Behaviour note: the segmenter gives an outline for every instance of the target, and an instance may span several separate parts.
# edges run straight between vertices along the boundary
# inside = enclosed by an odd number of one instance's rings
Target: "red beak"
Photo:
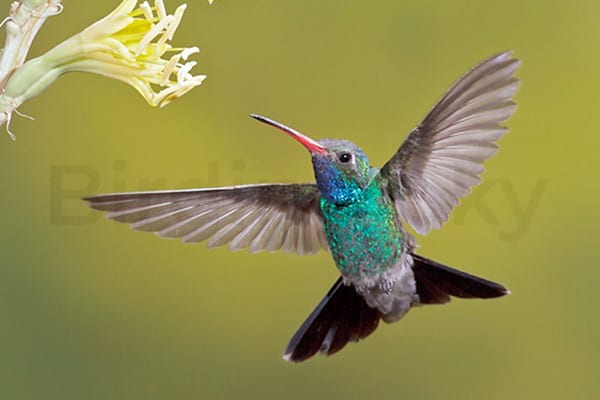
[[[281,130],[296,140],[304,146],[312,154],[316,153],[323,154],[327,154],[327,150],[321,144],[297,131],[282,124],[270,119],[263,116],[258,115],[254,114],[250,114],[251,117]]]

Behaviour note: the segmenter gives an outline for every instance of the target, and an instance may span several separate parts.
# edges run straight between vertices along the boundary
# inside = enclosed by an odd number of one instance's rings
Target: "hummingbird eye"
[[[347,163],[352,160],[352,155],[349,153],[348,153],[344,152],[346,153],[341,153],[338,157],[339,161],[343,163]]]

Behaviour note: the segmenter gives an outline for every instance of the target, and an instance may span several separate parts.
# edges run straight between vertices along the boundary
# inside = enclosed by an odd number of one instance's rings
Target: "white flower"
[[[37,95],[51,84],[62,74],[75,71],[95,73],[125,82],[133,87],[153,106],[164,106],[202,83],[206,75],[194,75],[190,72],[197,63],[186,59],[200,50],[196,47],[182,48],[173,47],[170,43],[186,9],[185,4],[179,6],[173,14],[167,14],[163,0],[155,0],[153,7],[146,1],[138,5],[138,0],[123,0],[119,6],[109,15],[58,45],[43,55],[25,63],[12,74],[0,96],[0,127],[4,122],[9,122],[12,114],[23,102]]]
[[[92,72],[123,81],[134,87],[153,106],[163,106],[202,83],[206,76],[202,75],[193,76],[190,72],[197,62],[186,62],[189,55],[199,51],[198,47],[186,48],[174,48],[169,44],[182,18],[186,5],[180,5],[173,14],[167,14],[162,0],[156,0],[153,8],[145,1],[136,8],[137,0],[124,0],[112,13],[56,47],[40,57],[51,75],[74,71]]]
[[[126,82],[139,91],[150,104],[164,106],[176,98],[182,96],[194,87],[200,85],[207,76],[203,75],[194,76],[190,72],[197,62],[186,62],[189,56],[199,51],[198,47],[184,48],[173,48],[168,42],[172,39],[186,8],[185,4],[179,6],[172,15],[167,14],[162,0],[156,0],[153,8],[145,1],[134,10],[137,0],[124,0],[120,6],[109,15],[80,33],[81,39],[74,38],[84,44],[80,48],[86,56],[83,60],[79,54],[77,59],[65,66],[68,70],[93,72]],[[171,54],[168,58],[164,54]]]

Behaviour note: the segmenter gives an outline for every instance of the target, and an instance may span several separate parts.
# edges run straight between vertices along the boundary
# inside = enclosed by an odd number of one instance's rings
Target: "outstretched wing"
[[[416,128],[412,130],[395,155],[381,168],[381,175],[387,180],[389,192],[401,217],[420,234],[426,234],[433,228],[440,228],[460,199],[469,192],[473,186],[480,182],[479,176],[483,171],[482,163],[497,151],[496,141],[506,133],[507,129],[500,124],[511,116],[516,106],[512,99],[519,86],[519,80],[513,76],[521,61],[512,58],[512,52],[504,52],[488,59],[473,68],[454,84]]]
[[[185,242],[199,242],[208,240],[207,247],[214,247],[229,244],[230,249],[235,250],[247,248],[252,252],[281,250],[303,254],[310,254],[322,249],[328,249],[322,226],[322,216],[319,204],[320,195],[317,186],[313,184],[266,184],[207,189],[109,194],[84,198],[92,208],[107,212],[107,217],[114,220],[131,224],[132,229],[154,232],[161,237],[172,238],[181,238]]]

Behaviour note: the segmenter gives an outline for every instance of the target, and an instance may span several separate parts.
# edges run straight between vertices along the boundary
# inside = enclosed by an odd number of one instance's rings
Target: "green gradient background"
[[[133,88],[84,73],[66,76],[20,109],[37,120],[13,119],[16,142],[0,136],[1,222],[2,261],[0,267],[0,399],[367,399],[600,399],[600,338],[597,243],[600,218],[598,111],[600,104],[600,3],[592,1],[343,1],[216,1],[214,5],[191,0],[175,43],[201,46],[197,71],[210,75],[203,85],[163,110],[149,108]],[[112,191],[226,185],[242,183],[313,180],[307,152],[283,134],[247,118],[250,112],[266,114],[317,138],[344,137],[359,143],[375,165],[382,165],[437,98],[462,72],[489,55],[510,48],[523,60],[519,106],[497,156],[486,163],[485,183],[463,202],[444,229],[418,239],[424,255],[506,284],[514,294],[496,301],[460,301],[414,310],[400,323],[382,326],[374,335],[330,358],[319,357],[295,366],[280,358],[288,339],[336,279],[336,271],[327,252],[305,258],[292,254],[248,254],[160,239],[103,219],[51,182],[50,175],[64,169],[93,172],[99,183],[93,187],[81,172],[62,177],[61,185],[75,196]],[[117,2],[66,2],[63,15],[47,21],[32,51],[38,54],[107,13]],[[514,208],[531,204],[530,221],[515,216]],[[63,206],[60,213],[51,209],[52,198]],[[491,217],[481,212],[481,204],[492,211]],[[85,216],[74,222],[63,216]]]

